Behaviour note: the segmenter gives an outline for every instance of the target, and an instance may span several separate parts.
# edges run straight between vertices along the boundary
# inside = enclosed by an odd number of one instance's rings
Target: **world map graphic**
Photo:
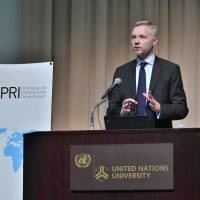
[[[23,135],[24,133],[19,131],[15,131],[10,133],[9,134],[7,128],[0,128],[0,139],[4,134],[4,136],[6,135],[7,140],[2,152],[0,152],[0,154],[4,154],[2,155],[8,157],[12,160],[12,168],[14,172],[17,172],[20,168],[22,166],[23,156]]]

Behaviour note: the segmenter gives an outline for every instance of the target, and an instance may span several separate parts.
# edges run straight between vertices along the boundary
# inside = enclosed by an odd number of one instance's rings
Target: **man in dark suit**
[[[122,83],[116,86],[111,94],[107,111],[107,116],[121,116],[144,115],[155,119],[156,123],[156,127],[165,128],[172,128],[172,120],[184,119],[188,113],[187,103],[182,81],[180,69],[178,65],[169,61],[163,59],[156,56],[153,51],[153,47],[157,44],[158,40],[156,27],[152,22],[146,21],[140,21],[134,25],[131,35],[131,43],[135,52],[136,59],[121,66],[116,69],[113,80],[116,78],[122,78]]]

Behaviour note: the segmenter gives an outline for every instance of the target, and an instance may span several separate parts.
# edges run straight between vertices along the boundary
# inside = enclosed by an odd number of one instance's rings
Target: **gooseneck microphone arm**
[[[92,107],[89,118],[90,120],[90,130],[94,130],[94,113],[97,107],[99,107],[99,106],[109,100],[108,99],[107,97],[98,102]]]
[[[109,87],[101,98],[101,101],[97,102],[92,108],[89,116],[90,124],[90,130],[94,130],[94,115],[95,109],[101,105],[102,104],[109,100],[109,97],[113,90],[117,85],[121,84],[122,81],[121,78],[115,78],[113,84]]]

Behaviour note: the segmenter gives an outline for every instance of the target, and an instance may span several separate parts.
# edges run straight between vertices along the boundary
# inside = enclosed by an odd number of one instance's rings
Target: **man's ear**
[[[153,39],[153,46],[155,46],[158,42],[158,37],[154,36]]]

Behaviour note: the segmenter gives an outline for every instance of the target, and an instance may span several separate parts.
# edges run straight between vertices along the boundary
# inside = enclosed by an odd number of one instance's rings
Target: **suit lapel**
[[[153,93],[153,91],[155,87],[157,81],[161,71],[161,65],[159,61],[159,58],[157,57],[156,56],[155,61],[153,67],[151,78],[149,90]]]
[[[134,61],[130,62],[130,67],[129,65],[130,72],[129,76],[130,84],[129,83],[130,88],[129,88],[131,92],[131,96],[134,98],[136,95],[136,62],[137,64],[136,60],[132,60]]]

